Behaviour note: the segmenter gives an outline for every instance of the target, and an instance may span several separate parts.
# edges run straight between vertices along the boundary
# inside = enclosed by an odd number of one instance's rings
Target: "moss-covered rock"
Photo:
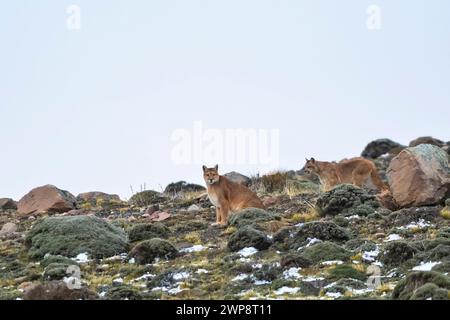
[[[142,300],[143,298],[142,294],[140,292],[133,288],[129,286],[125,285],[121,285],[119,286],[113,287],[108,290],[105,295],[105,299],[110,300]]]
[[[269,221],[274,220],[279,220],[280,218],[279,216],[259,208],[248,208],[237,212],[233,214],[229,217],[228,224],[239,228],[247,225],[251,225],[256,223]]]
[[[345,247],[346,249],[360,252],[369,251],[373,251],[377,249],[377,247],[376,243],[367,239],[355,238],[350,240],[345,243]]]
[[[408,274],[406,278],[400,281],[396,286],[392,294],[393,299],[407,300],[414,299],[449,299],[450,281],[450,277],[440,273],[432,271],[427,272],[415,272]]]
[[[268,248],[271,244],[270,240],[263,232],[256,229],[250,226],[246,226],[239,229],[234,233],[230,237],[228,243],[228,248],[232,251],[237,251],[246,247],[253,247],[259,250],[264,250]]]
[[[171,259],[175,257],[178,252],[176,248],[169,242],[165,240],[157,238],[153,238],[155,239],[146,240],[139,243],[135,246],[133,248],[129,254],[129,256],[135,258],[136,263],[141,264],[148,264],[153,263],[156,258],[167,259]]]
[[[316,264],[322,262],[327,261],[340,260],[344,261],[349,259],[352,255],[352,252],[345,249],[337,244],[330,242],[326,241],[324,242],[320,242],[302,249],[300,253],[307,259],[311,261]]]
[[[400,265],[413,257],[416,251],[414,248],[404,241],[395,241],[387,244],[382,251],[380,257],[380,261],[390,267],[396,267],[400,266]]]
[[[428,221],[432,221],[438,217],[441,207],[435,206],[429,207],[418,207],[406,208],[396,211],[392,212],[389,216],[389,221],[390,219],[395,226],[400,227],[406,225],[410,223],[419,221],[421,219]]]
[[[140,207],[145,207],[154,204],[162,202],[166,200],[164,196],[160,193],[156,191],[151,190],[147,190],[135,194],[128,200],[129,204],[134,205]]]
[[[314,222],[309,222],[302,225],[295,234],[293,239],[296,245],[300,245],[309,238],[316,238],[325,241],[325,240],[339,242],[348,241],[351,237],[350,233],[348,230],[341,227],[332,222],[324,221],[312,221]]]
[[[336,215],[341,214],[345,216],[354,215],[366,216],[375,212],[380,207],[379,203],[374,196],[362,189],[350,184],[341,184],[326,192],[317,199],[316,207],[319,214],[323,216],[328,215]]]
[[[275,266],[271,264],[263,264],[260,268],[255,271],[253,275],[258,280],[272,281],[276,279],[280,276],[281,272],[280,268]]]
[[[432,271],[436,271],[437,272],[450,274],[450,261],[445,261],[441,263],[436,265],[432,268]]]
[[[127,230],[128,236],[130,241],[133,242],[151,239],[154,238],[158,238],[167,239],[171,233],[170,229],[161,223],[156,222],[154,223],[149,223],[137,224],[131,227]]]
[[[165,188],[164,193],[167,194],[171,195],[179,193],[187,193],[205,191],[205,187],[196,184],[188,183],[184,181],[179,181],[177,182],[171,183]]]
[[[91,216],[67,216],[65,217],[50,217],[39,220],[27,234],[25,243],[28,248],[28,255],[33,259],[39,259],[43,257],[47,254],[68,256],[73,257],[81,253],[88,253],[91,257],[98,258],[104,258],[126,252],[128,239],[124,231],[99,218]]]
[[[40,262],[40,266],[42,266],[44,268],[51,264],[59,264],[74,265],[78,265],[75,261],[71,259],[64,256],[58,255],[46,255]]]
[[[311,261],[304,257],[302,254],[294,252],[295,253],[288,253],[285,255],[281,257],[280,263],[281,267],[286,268],[296,267],[305,268],[306,268],[312,265]]]
[[[349,278],[363,281],[366,280],[367,276],[365,273],[358,270],[352,267],[351,265],[344,264],[342,265],[337,265],[330,270],[328,272],[327,278],[334,281],[345,278]]]
[[[43,275],[43,279],[48,281],[49,280],[61,280],[65,277],[69,276],[68,272],[70,264],[62,263],[51,263],[45,267]]]

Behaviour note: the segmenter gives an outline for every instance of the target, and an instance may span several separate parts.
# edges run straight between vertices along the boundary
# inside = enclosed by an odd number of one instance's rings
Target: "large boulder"
[[[170,229],[161,223],[156,222],[154,223],[143,223],[137,224],[131,227],[127,230],[129,239],[132,242],[140,241],[154,238],[158,238],[167,239],[171,232]]]
[[[25,242],[30,258],[39,259],[43,257],[47,254],[57,255],[61,255],[69,257],[74,257],[81,253],[87,253],[89,257],[98,258],[104,258],[127,252],[127,245],[128,241],[126,233],[121,229],[100,218],[92,216],[66,216],[64,217],[50,217],[39,220],[27,234]]]
[[[250,226],[246,226],[241,228],[230,236],[228,243],[228,248],[232,251],[238,251],[244,248],[249,247],[253,247],[259,250],[264,250],[268,248],[272,244],[269,238],[261,231],[257,230]]]
[[[146,190],[135,194],[128,200],[129,204],[140,207],[145,207],[165,201],[165,197],[160,193],[156,191],[150,190]]]
[[[242,184],[246,186],[249,186],[251,183],[251,179],[248,177],[237,172],[233,171],[232,172],[226,173],[224,176],[228,178],[230,180],[234,182]]]
[[[401,280],[394,289],[392,294],[392,298],[398,300],[448,300],[450,296],[450,277],[440,273],[432,271],[428,272],[415,272],[408,274],[406,278]]]
[[[76,197],[77,201],[82,202],[86,202],[95,203],[100,199],[108,201],[117,201],[117,202],[121,201],[119,196],[115,194],[109,194],[102,192],[97,191],[93,191],[91,192],[81,193]]]
[[[171,183],[165,188],[164,193],[167,194],[173,194],[184,193],[195,192],[206,191],[205,187],[202,186],[197,184],[188,183],[184,181],[180,181],[172,183]]]
[[[409,143],[409,147],[415,147],[421,144],[429,144],[434,145],[439,147],[443,147],[445,144],[446,143],[438,139],[434,138],[430,136],[423,136],[425,137],[420,137],[414,140]]]
[[[58,188],[52,185],[45,185],[33,189],[18,201],[18,212],[25,215],[29,214],[48,213],[61,213],[69,211],[76,208],[76,198],[69,192]]]
[[[178,252],[176,248],[169,242],[165,240],[157,238],[152,239],[143,241],[137,244],[130,252],[129,256],[134,258],[138,264],[148,264],[153,263],[155,259],[171,259],[175,257]]]
[[[6,210],[10,209],[15,210],[17,209],[17,202],[12,199],[8,198],[0,198],[0,210]]]
[[[394,152],[394,153],[404,148],[406,148],[400,144],[389,139],[378,139],[371,142],[366,146],[361,155],[364,157],[368,158],[375,159],[381,156],[389,153]]]
[[[444,200],[449,195],[450,187],[450,179],[447,154],[440,148],[436,146],[428,144],[422,144],[415,147],[405,149],[396,157],[390,163],[387,174],[391,192],[396,203],[401,207],[407,207],[437,204]]]
[[[336,186],[332,189],[324,193],[317,199],[316,206],[320,215],[337,215],[341,214],[346,216],[351,215],[358,215],[365,216],[375,212],[380,206],[379,202],[376,199],[376,197],[368,193],[363,189],[350,184],[342,184]]]

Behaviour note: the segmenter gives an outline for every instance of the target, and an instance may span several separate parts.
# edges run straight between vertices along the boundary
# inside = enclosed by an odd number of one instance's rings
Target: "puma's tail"
[[[379,188],[380,191],[389,191],[389,188],[381,179],[376,168],[377,167],[373,168],[370,175],[371,175],[371,179],[374,185]]]

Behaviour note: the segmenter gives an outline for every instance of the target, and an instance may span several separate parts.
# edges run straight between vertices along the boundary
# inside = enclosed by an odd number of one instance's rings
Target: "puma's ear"
[[[315,163],[315,159],[313,158],[312,157],[310,161],[313,163]]]
[[[204,164],[202,167],[203,171],[204,172],[205,172],[207,168]]]
[[[218,164],[216,164],[217,165],[213,168],[217,171],[218,171]]]
[[[305,158],[306,162],[309,162],[308,158]]]

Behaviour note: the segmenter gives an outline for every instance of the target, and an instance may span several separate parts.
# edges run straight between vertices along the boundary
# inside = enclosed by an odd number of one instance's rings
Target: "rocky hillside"
[[[344,184],[323,193],[315,178],[303,176],[302,171],[279,172],[250,179],[233,171],[229,177],[254,189],[266,204],[266,210],[248,209],[232,215],[226,227],[211,226],[215,219],[215,212],[202,187],[182,181],[171,184],[161,193],[149,190],[138,193],[125,203],[118,196],[97,192],[88,192],[75,196],[50,184],[32,190],[17,202],[11,199],[0,199],[0,299],[450,299],[450,183],[448,163],[449,144],[429,136],[415,140],[407,147],[387,139],[372,141],[361,155],[376,162],[383,178],[392,189],[389,197],[377,195],[375,191]]]

